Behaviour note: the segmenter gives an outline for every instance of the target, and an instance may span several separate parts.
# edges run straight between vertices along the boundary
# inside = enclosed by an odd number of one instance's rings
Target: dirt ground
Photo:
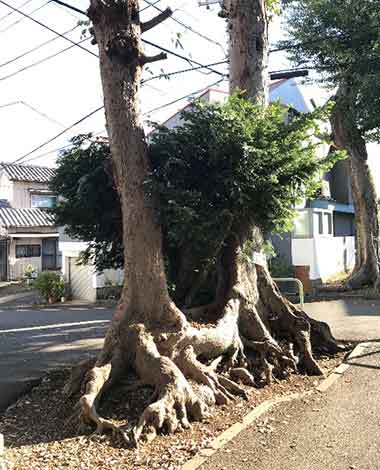
[[[177,469],[200,450],[208,445],[212,439],[239,420],[253,408],[269,398],[311,389],[318,385],[320,378],[292,375],[287,380],[277,381],[270,386],[259,389],[248,387],[249,401],[238,398],[230,404],[213,408],[210,419],[193,423],[190,429],[173,435],[160,435],[152,443],[142,443],[138,449],[128,448],[120,438],[112,435],[98,436],[91,435],[91,429],[79,430],[77,422],[68,420],[72,414],[77,398],[65,399],[62,390],[69,374],[68,368],[49,373],[31,392],[9,408],[0,419],[0,432],[4,434],[6,450],[3,459],[3,465],[6,470],[36,469],[40,470],[61,469],[80,470],[111,469],[161,469],[172,470]],[[128,429],[135,424],[142,410],[149,402],[152,390],[146,387],[133,392],[125,392],[122,384],[107,395],[99,408],[101,415]],[[324,369],[326,375],[343,360],[343,354],[334,358],[321,358],[319,362]]]

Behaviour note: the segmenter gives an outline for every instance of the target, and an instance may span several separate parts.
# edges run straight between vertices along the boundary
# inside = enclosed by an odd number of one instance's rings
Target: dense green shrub
[[[40,273],[34,283],[34,287],[35,287],[47,302],[52,303],[59,301],[64,295],[65,293],[65,284],[62,278],[58,273],[45,271]]]

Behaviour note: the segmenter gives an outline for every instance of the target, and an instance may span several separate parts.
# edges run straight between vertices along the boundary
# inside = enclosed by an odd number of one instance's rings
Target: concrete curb
[[[218,450],[222,448],[242,431],[249,427],[253,422],[273,407],[279,404],[301,398],[314,392],[312,390],[301,393],[296,393],[285,396],[267,400],[262,403],[245,416],[243,417],[242,421],[234,424],[218,436],[206,447],[200,450],[198,454],[183,465],[180,470],[196,470],[207,461],[208,458],[215,454]],[[322,381],[315,389],[320,392],[324,392],[339,379],[350,366],[351,364],[346,362],[361,355],[368,346],[368,343],[361,343],[356,346],[343,363],[336,367],[327,378]]]
[[[345,360],[345,362],[336,367],[327,378],[322,381],[315,389],[320,392],[324,392],[339,379],[350,366],[350,363],[346,362],[353,359],[361,354],[368,347],[368,343],[359,343],[352,351],[349,355]]]

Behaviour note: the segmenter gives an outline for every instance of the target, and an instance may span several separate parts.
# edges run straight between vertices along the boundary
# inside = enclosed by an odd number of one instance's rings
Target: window
[[[31,207],[34,208],[53,208],[56,204],[56,196],[48,195],[42,195],[32,194],[31,197]]]
[[[308,238],[312,237],[311,230],[310,215],[309,210],[300,210],[297,215],[297,216],[294,221],[294,225],[293,236],[296,238]]]
[[[327,230],[327,234],[332,235],[332,215],[329,213],[324,213],[325,220],[326,222]]]
[[[16,245],[16,258],[21,258],[40,257],[41,255],[41,246],[39,245]]]
[[[319,235],[323,235],[323,216],[322,212],[318,212],[314,214],[317,220],[318,233]]]
[[[319,212],[314,212],[314,227],[315,225],[314,231],[315,235],[322,235],[327,236],[327,235],[331,236],[333,233],[333,229],[332,214],[329,212],[325,212],[317,211]]]

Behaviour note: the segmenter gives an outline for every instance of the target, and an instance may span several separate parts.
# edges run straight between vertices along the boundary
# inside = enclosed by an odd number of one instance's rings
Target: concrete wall
[[[335,274],[353,269],[355,261],[355,237],[332,237],[323,236],[319,237],[304,239],[292,239],[292,261],[293,265],[310,266],[310,279],[324,281],[329,277]]]

